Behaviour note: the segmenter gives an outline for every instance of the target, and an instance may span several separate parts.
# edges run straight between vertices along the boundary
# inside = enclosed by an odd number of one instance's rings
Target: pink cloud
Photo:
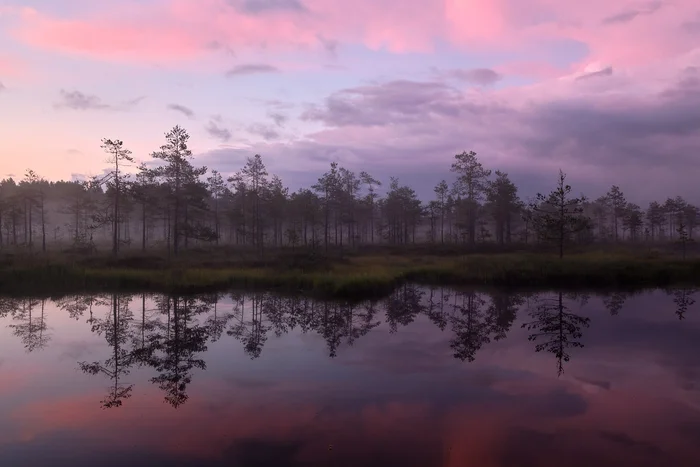
[[[168,3],[145,7],[132,8],[123,6],[95,15],[71,19],[60,19],[38,12],[23,15],[19,26],[14,31],[15,36],[28,43],[37,47],[82,54],[99,58],[145,62],[176,62],[196,58],[218,47],[229,47],[235,50],[251,47],[268,47],[282,50],[309,47],[322,48],[327,38],[346,41],[360,41],[375,49],[385,47],[396,52],[429,50],[439,15],[421,13],[426,5],[426,0],[405,1],[399,11],[378,10],[373,1],[364,0],[345,6],[326,0],[307,1],[310,13],[284,12],[261,15],[249,15],[238,11],[225,0],[173,0]]]
[[[697,38],[687,33],[682,26],[697,10],[697,4],[692,0],[678,0],[671,3],[653,2],[612,2],[605,0],[592,0],[584,3],[562,2],[555,0],[532,0],[553,20],[535,24],[527,29],[527,34],[532,37],[566,38],[576,40],[586,44],[590,50],[590,60],[606,62],[619,66],[636,66],[646,64],[693,49],[697,44]]]
[[[555,66],[545,61],[514,61],[498,66],[494,70],[504,75],[514,75],[543,80],[549,80],[570,73],[572,70]]]
[[[99,13],[68,19],[53,17],[44,13],[25,10],[14,33],[16,37],[37,47],[84,54],[104,59],[171,62],[196,58],[217,47],[230,47],[234,50],[263,46],[271,49],[322,48],[324,40],[359,43],[373,49],[386,48],[393,52],[430,52],[438,40],[447,40],[458,46],[472,49],[476,46],[519,49],[549,41],[571,39],[583,42],[590,48],[590,59],[623,66],[643,64],[691,49],[698,39],[682,27],[697,10],[694,0],[678,0],[672,4],[624,4],[602,0],[579,3],[554,0],[407,0],[338,2],[331,0],[305,0],[303,12],[298,8],[252,14],[242,11],[226,0],[169,0],[146,7],[132,3],[111,6]]]

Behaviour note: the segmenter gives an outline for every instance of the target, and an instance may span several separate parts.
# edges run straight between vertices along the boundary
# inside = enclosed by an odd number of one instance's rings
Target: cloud
[[[249,14],[257,14],[273,12],[285,12],[304,13],[309,12],[300,0],[228,0],[230,4],[238,8],[242,11]]]
[[[339,41],[332,39],[325,38],[322,34],[318,34],[317,37],[320,42],[325,50],[331,57],[336,58],[337,56],[337,52],[339,45]]]
[[[61,89],[60,93],[61,97],[61,101],[53,105],[57,108],[68,108],[76,110],[103,110],[108,109],[111,107],[103,102],[98,96],[85,94],[79,91],[68,91]]]
[[[183,105],[177,104],[168,104],[167,108],[181,113],[188,117],[189,118],[193,118],[195,114],[194,111],[187,107]]]
[[[609,25],[629,22],[641,15],[651,15],[664,5],[661,1],[655,1],[650,3],[644,8],[636,8],[625,10],[607,17],[602,20],[603,24]]]
[[[311,105],[301,116],[302,120],[317,121],[330,126],[381,126],[400,123],[415,123],[425,118],[438,117],[458,117],[463,114],[476,111],[478,106],[470,104],[456,88],[437,82],[421,82],[406,80],[397,80],[374,85],[360,86],[339,91],[328,97],[323,105]]]
[[[691,20],[684,21],[681,26],[683,30],[692,35],[700,34],[700,12],[695,15],[695,19]]]
[[[5,89],[6,91],[6,87],[2,84],[4,83],[0,82],[0,92],[4,91]]]
[[[118,108],[122,110],[127,110],[138,105],[139,103],[145,99],[146,99],[146,96],[140,96],[133,99],[127,101],[120,105]]]
[[[221,123],[221,118],[212,118],[209,122],[205,129],[210,136],[223,142],[226,142],[230,140],[232,136],[232,134],[230,130],[218,124]]]
[[[141,96],[124,102],[118,105],[112,105],[104,103],[101,98],[95,95],[86,94],[80,91],[67,91],[61,88],[60,92],[61,100],[53,105],[57,109],[66,108],[83,111],[88,110],[100,110],[127,111],[132,109],[140,103],[146,96]]]
[[[288,116],[278,112],[269,112],[268,115],[278,127],[283,127],[288,120],[289,118]]]
[[[489,168],[506,170],[526,190],[540,191],[550,184],[560,167],[567,172],[576,190],[592,194],[605,191],[612,182],[618,184],[640,203],[671,195],[669,190],[698,202],[695,186],[700,170],[695,163],[700,142],[700,51],[678,60],[671,60],[654,69],[621,72],[598,79],[577,80],[578,74],[521,88],[506,88],[485,92],[474,90],[462,91],[443,82],[396,80],[347,88],[331,94],[323,102],[306,106],[300,119],[322,125],[321,129],[289,143],[255,143],[249,150],[280,161],[279,166],[311,171],[325,170],[332,159],[355,170],[368,170],[378,176],[398,175],[415,178],[420,185],[415,188],[429,196],[433,185],[448,172],[454,154],[471,149],[477,152]],[[589,73],[599,72],[606,67],[595,66],[588,69]],[[216,159],[223,162],[225,155],[219,154]]]
[[[608,441],[622,446],[627,449],[638,449],[644,451],[647,455],[654,456],[660,456],[665,454],[664,451],[657,446],[646,441],[639,441],[634,439],[625,433],[614,432],[602,430],[598,432],[600,437]]]
[[[280,133],[271,126],[259,123],[248,126],[248,131],[253,134],[261,136],[265,141],[271,141],[276,140],[280,138]]]
[[[264,73],[276,73],[280,71],[278,68],[271,65],[265,64],[245,64],[241,65],[238,65],[227,71],[226,74],[227,77],[231,77],[243,75],[257,74]]]
[[[487,68],[478,68],[465,70],[457,69],[448,71],[443,73],[443,77],[455,79],[478,85],[485,86],[494,84],[503,78],[503,76],[494,70]]]
[[[584,3],[560,2],[549,0],[384,0],[357,0],[340,4],[333,0],[199,0],[170,0],[136,5],[131,2],[106,3],[88,13],[65,12],[58,17],[40,9],[29,13],[14,13],[18,23],[9,31],[13,37],[33,46],[105,59],[147,63],[180,62],[204,57],[212,52],[212,44],[226,45],[228,49],[310,50],[319,48],[333,51],[335,45],[328,40],[362,45],[373,50],[384,50],[395,53],[418,52],[434,52],[442,44],[474,52],[510,51],[527,53],[534,47],[577,43],[589,49],[589,59],[606,61],[616,66],[651,63],[670,54],[688,52],[698,41],[678,26],[697,11],[696,0],[675,0],[672,7],[662,8],[660,1],[621,11],[616,1],[592,0]]]
[[[611,76],[613,73],[613,69],[611,66],[607,66],[607,67],[594,71],[585,72],[574,79],[579,80],[585,80],[598,77]]]
[[[612,385],[610,381],[602,381],[589,379],[581,377],[574,377],[574,379],[583,383],[586,384],[592,385],[599,388],[606,390],[610,390]]]

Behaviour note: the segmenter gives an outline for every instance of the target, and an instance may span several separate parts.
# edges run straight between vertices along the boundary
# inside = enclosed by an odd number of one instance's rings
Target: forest
[[[121,140],[101,140],[108,166],[105,175],[82,181],[49,181],[29,169],[21,180],[7,179],[0,182],[0,247],[7,252],[40,252],[55,251],[91,254],[98,252],[157,252],[174,258],[186,250],[212,249],[218,247],[234,248],[262,257],[269,251],[310,249],[319,253],[341,250],[354,251],[381,246],[399,248],[420,245],[437,249],[456,246],[466,251],[522,249],[546,249],[564,256],[566,248],[591,245],[648,245],[686,257],[699,221],[699,208],[678,196],[640,206],[627,199],[617,185],[598,198],[575,197],[562,171],[549,194],[538,194],[534,200],[523,201],[507,173],[485,167],[473,151],[456,154],[450,170],[455,182],[441,181],[434,189],[434,200],[420,200],[413,189],[392,176],[387,186],[365,171],[357,173],[333,163],[314,185],[291,193],[278,176],[269,174],[260,155],[251,156],[236,174],[226,177],[216,170],[197,165],[188,146],[189,134],[178,125],[166,134],[164,144],[151,154],[152,160],[137,165],[130,151]]]

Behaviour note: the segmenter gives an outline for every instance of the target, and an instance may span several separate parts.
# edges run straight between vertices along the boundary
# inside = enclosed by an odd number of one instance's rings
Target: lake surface
[[[225,294],[190,297],[131,295],[70,296],[57,299],[0,299],[0,466],[33,466],[326,466],[488,467],[515,466],[700,466],[700,309],[694,289],[596,295],[556,293],[524,294],[404,286],[384,300],[356,305],[280,297],[269,293]]]

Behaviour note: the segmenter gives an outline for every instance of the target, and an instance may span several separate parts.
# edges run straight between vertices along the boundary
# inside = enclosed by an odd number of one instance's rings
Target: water
[[[0,299],[0,466],[29,466],[328,466],[489,467],[512,466],[700,466],[700,314],[693,289],[654,291],[635,295],[517,294],[501,291],[481,292],[405,286],[383,301],[355,305],[316,302],[302,298],[283,298],[265,293],[191,297],[142,296],[73,296],[54,300]]]

